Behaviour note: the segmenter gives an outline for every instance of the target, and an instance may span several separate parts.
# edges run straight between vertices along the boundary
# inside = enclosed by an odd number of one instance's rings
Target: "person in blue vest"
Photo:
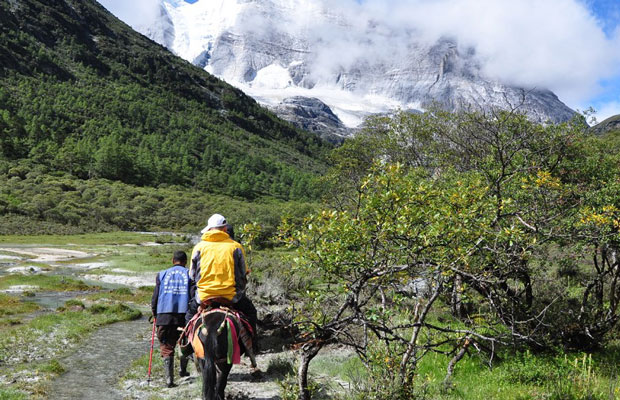
[[[181,332],[179,328],[185,327],[185,315],[188,309],[189,297],[189,274],[186,267],[187,261],[187,254],[182,251],[176,251],[173,256],[173,266],[158,273],[151,303],[153,317],[156,318],[157,336],[160,343],[160,350],[164,363],[164,370],[167,387],[174,387],[174,359],[175,347]],[[184,377],[189,376],[187,369],[188,359],[181,354],[179,376]]]

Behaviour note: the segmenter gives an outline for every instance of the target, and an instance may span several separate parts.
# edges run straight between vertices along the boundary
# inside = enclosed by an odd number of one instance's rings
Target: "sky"
[[[612,115],[620,114],[620,0],[312,0],[350,15],[356,15],[388,25],[391,32],[409,32],[412,28],[431,41],[443,36],[456,37],[462,49],[474,49],[483,62],[485,74],[504,82],[529,88],[548,88],[571,108],[582,111],[590,107],[598,111],[595,115],[599,122]],[[157,12],[158,0],[98,0],[121,19],[133,26],[152,18]],[[390,38],[394,41],[407,38],[406,33],[400,37],[396,34]],[[211,0],[168,0],[191,2]]]

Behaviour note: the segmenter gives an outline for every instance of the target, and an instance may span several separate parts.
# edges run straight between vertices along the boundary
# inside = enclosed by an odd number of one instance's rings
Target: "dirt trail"
[[[266,374],[265,371],[271,359],[278,357],[293,357],[292,353],[286,352],[275,353],[261,354],[257,357],[257,363],[263,372],[262,376],[255,378],[250,375],[250,368],[248,359],[242,359],[242,364],[234,365],[229,376],[226,392],[226,399],[280,400],[280,387],[277,381],[282,378],[279,376]],[[189,368],[190,378],[178,378],[178,356],[175,360],[175,383],[179,386],[172,388],[167,388],[164,383],[163,373],[159,368],[154,375],[149,387],[146,383],[146,377],[139,379],[128,380],[123,383],[124,398],[137,399],[148,399],[154,397],[165,399],[175,399],[179,398],[197,400],[201,399],[202,380],[195,368],[190,362]]]

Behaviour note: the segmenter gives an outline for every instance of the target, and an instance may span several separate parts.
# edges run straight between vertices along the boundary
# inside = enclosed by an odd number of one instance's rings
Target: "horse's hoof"
[[[255,368],[251,368],[250,373],[250,375],[254,378],[261,378],[263,373],[262,372],[258,367],[253,367]]]

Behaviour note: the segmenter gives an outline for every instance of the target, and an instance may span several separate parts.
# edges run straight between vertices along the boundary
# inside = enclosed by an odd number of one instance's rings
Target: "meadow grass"
[[[18,298],[14,296],[8,295],[0,292],[0,318],[2,317],[15,315],[29,313],[39,310],[41,307],[35,303],[29,302],[23,302]]]
[[[108,291],[98,292],[89,295],[85,298],[92,301],[105,300],[119,302],[132,303],[144,305],[148,304],[150,305],[151,298],[155,287],[145,286],[136,289],[124,288],[119,288]]]
[[[4,327],[20,324],[22,315],[34,312],[41,309],[40,306],[32,302],[22,302],[19,298],[2,293],[0,293],[0,330]]]
[[[88,285],[82,281],[64,276],[50,275],[29,275],[14,274],[0,277],[0,290],[7,289],[12,286],[21,285],[27,285],[39,288],[35,289],[31,291],[57,291],[61,292],[66,291],[87,291],[100,290],[100,287]]]
[[[530,352],[517,352],[503,351],[500,355],[501,361],[496,360],[491,368],[485,360],[473,353],[461,360],[457,365],[449,385],[443,384],[449,357],[436,353],[429,353],[421,360],[414,382],[416,395],[416,399],[443,399],[447,400],[460,399],[535,400],[542,399],[565,400],[609,400],[620,399],[620,343],[616,340],[600,351],[591,354],[559,351],[553,354],[534,354]],[[367,398],[362,389],[369,380],[383,379],[381,377],[371,376],[357,356],[353,353],[326,351],[316,356],[309,366],[314,381],[318,382],[326,388],[334,386],[333,379],[325,379],[331,377],[348,382],[352,390],[336,396],[340,398]]]
[[[163,270],[172,266],[172,257],[174,252],[178,250],[184,250],[188,255],[188,259],[190,256],[191,248],[185,243],[180,243],[172,245],[128,247],[118,247],[104,257],[100,257],[101,261],[109,262],[109,266],[100,270],[104,271],[116,268],[136,273],[155,272]],[[155,277],[153,277],[153,285],[155,281]]]
[[[146,242],[165,243],[179,242],[182,243],[187,241],[186,237],[182,235],[143,233],[118,231],[116,232],[94,233],[71,235],[0,235],[0,244],[18,244],[22,245],[26,244],[55,245],[76,245],[80,246],[89,245],[98,245],[141,244]]]
[[[0,388],[0,400],[25,400],[29,398],[29,396],[27,393],[15,390],[16,389],[6,388]]]

